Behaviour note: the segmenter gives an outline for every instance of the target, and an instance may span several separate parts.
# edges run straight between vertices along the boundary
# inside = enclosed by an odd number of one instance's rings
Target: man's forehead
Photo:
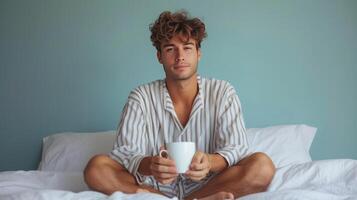
[[[196,44],[196,40],[194,38],[182,35],[177,35],[173,36],[169,41],[164,41],[163,40],[162,45],[165,46],[169,44],[179,43],[186,44],[190,44],[194,45]]]

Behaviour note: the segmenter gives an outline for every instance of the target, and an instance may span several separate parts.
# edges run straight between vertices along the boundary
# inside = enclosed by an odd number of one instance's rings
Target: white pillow
[[[311,157],[309,151],[316,132],[317,128],[304,125],[282,125],[280,126],[274,126],[263,128],[252,128],[247,130],[247,135],[250,146],[250,151],[255,152],[263,152],[270,156],[277,169],[286,165],[302,163],[311,161]]]
[[[115,131],[105,131],[107,132],[84,133],[61,133],[48,136],[43,139],[43,145],[42,158],[39,166],[39,170],[50,171],[65,171],[78,172],[83,171],[87,163],[92,156],[103,153],[105,154],[111,152],[116,136]],[[263,128],[255,128],[247,129],[247,135],[250,146],[250,150],[253,152],[264,152],[271,157],[276,167],[280,167],[291,164],[311,161],[309,150],[316,131],[316,128],[303,125],[284,125],[282,126],[275,126]]]
[[[48,136],[43,139],[43,146],[42,157],[41,161],[39,165],[39,170],[48,171],[68,171],[74,172],[83,171],[87,163],[91,157],[97,154],[107,154],[112,150],[116,135],[115,131],[104,131],[106,132],[84,133],[78,133],[69,132],[56,134]]]

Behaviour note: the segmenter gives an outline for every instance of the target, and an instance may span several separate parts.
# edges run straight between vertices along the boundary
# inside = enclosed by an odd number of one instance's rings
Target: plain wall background
[[[61,1],[35,0],[30,1],[0,0],[0,170],[36,169],[40,158],[42,138],[47,135],[65,131],[99,131],[116,129],[120,114],[129,92],[138,85],[154,80],[163,78],[162,66],[156,61],[155,50],[150,41],[149,26],[163,10],[175,11],[184,8],[194,16],[200,17],[206,24],[208,37],[202,44],[203,56],[199,65],[199,73],[203,76],[228,80],[236,88],[242,103],[244,116],[247,128],[286,124],[304,123],[319,128],[311,149],[312,159],[349,158],[357,159],[357,88],[357,1],[352,0],[336,1],[329,0],[213,1],[153,1],[139,0],[115,1],[65,0]]]

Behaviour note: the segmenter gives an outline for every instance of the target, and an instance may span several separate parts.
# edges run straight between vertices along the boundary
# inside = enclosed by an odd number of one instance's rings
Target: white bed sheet
[[[321,199],[344,200],[357,200],[357,160],[343,159],[335,160],[326,160],[316,161],[288,166],[277,169],[277,172],[270,186],[266,192],[248,195],[239,199],[245,200],[268,199]],[[0,199],[5,200],[52,199],[50,200],[62,199],[60,200],[79,199],[87,200],[94,199],[126,200],[137,199],[169,199],[155,194],[147,193],[134,194],[132,195],[117,192],[109,196],[93,191],[89,191],[83,180],[82,173],[47,172],[41,171],[14,171],[12,172],[0,172]]]

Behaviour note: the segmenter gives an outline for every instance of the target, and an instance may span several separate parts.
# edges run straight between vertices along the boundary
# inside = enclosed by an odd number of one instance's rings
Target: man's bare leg
[[[110,195],[116,191],[120,191],[124,193],[132,193],[143,192],[147,191],[164,195],[163,194],[151,187],[143,185],[139,186],[136,182],[135,178],[123,167],[118,163],[106,155],[97,155],[90,160],[86,167],[84,171],[84,177],[85,181],[90,188],[97,191]]]
[[[232,199],[225,196],[235,195],[233,196],[236,198],[249,194],[265,191],[269,185],[275,173],[275,168],[270,158],[263,153],[255,153],[250,156],[243,159],[238,164],[223,171],[215,177],[213,179],[200,189],[194,192],[187,197],[187,199],[202,198],[206,200],[213,199]]]
[[[189,195],[187,199],[199,198],[203,200],[211,200],[230,199],[235,198],[249,194],[264,191],[268,186],[275,172],[275,168],[270,159],[264,154],[260,153],[256,153],[240,161],[237,165],[227,169],[216,176],[206,185],[202,188]],[[138,186],[134,177],[119,164],[115,161],[105,155],[100,155],[92,158],[88,164],[84,172],[85,181],[90,188],[104,193],[109,195],[116,191],[120,191],[126,193],[136,193],[142,191],[147,191],[164,195],[150,186]]]

